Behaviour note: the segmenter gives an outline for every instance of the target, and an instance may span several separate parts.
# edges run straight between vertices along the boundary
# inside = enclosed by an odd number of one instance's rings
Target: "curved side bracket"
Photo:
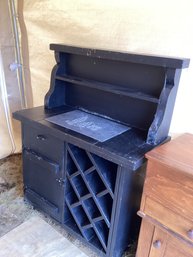
[[[155,114],[154,119],[149,129],[147,137],[147,143],[150,144],[156,145],[160,143],[161,141],[165,140],[168,134],[169,129],[173,112],[178,86],[181,72],[181,70],[177,69],[167,69],[166,71],[165,84],[163,89],[160,95],[160,98],[158,106]]]
[[[64,71],[65,63],[62,59],[63,59],[63,55],[62,57],[59,52],[55,52],[55,56],[56,64],[53,68],[52,70],[50,84],[50,88],[46,95],[45,96],[44,102],[45,108],[50,109],[57,107],[59,107],[65,104],[65,87],[60,85],[61,82],[57,81],[56,80],[55,76],[59,73],[66,72]]]

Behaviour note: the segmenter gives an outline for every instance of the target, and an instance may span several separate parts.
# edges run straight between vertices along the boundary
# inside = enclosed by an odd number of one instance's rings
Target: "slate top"
[[[50,122],[63,127],[77,132],[83,135],[85,135],[96,140],[100,142],[104,142],[114,137],[123,133],[130,129],[131,128],[127,126],[122,124],[100,116],[95,114],[92,114],[88,112],[80,110],[75,110],[71,111],[60,114],[55,115],[45,119]]]
[[[44,106],[18,111],[13,114],[14,118],[21,121],[23,123],[27,123],[33,126],[38,127],[43,129],[55,137],[83,148],[113,162],[132,170],[135,170],[141,166],[145,161],[144,154],[156,146],[146,143],[146,132],[140,130],[135,128],[132,128],[123,133],[104,142],[100,142],[96,140],[71,130],[52,123],[47,121],[46,118],[62,113],[68,112],[74,110],[72,107],[66,106],[49,110],[44,108]]]

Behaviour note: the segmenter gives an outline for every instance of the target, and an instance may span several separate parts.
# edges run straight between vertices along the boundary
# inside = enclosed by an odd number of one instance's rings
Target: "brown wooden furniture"
[[[143,218],[138,242],[137,257],[193,257],[193,135],[189,134],[185,134],[149,152],[146,156],[148,160],[146,177],[140,210],[138,214]]]

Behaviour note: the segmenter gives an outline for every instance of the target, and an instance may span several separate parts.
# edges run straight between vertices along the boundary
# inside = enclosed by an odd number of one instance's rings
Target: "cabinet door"
[[[193,257],[193,244],[187,243],[185,240],[175,237],[174,234],[170,234],[167,230],[164,229],[154,225],[148,221],[144,219],[143,219],[141,227],[139,240],[138,243],[137,253],[136,257]]]
[[[44,211],[57,220],[61,222],[63,209],[64,185],[62,175],[62,171],[63,167],[55,161],[51,160],[44,156],[30,149],[23,149],[23,166],[24,188],[24,192],[25,196],[35,207]]]
[[[151,223],[144,219],[143,219],[141,224],[139,240],[138,241],[138,245],[136,257],[158,257],[162,256],[163,250],[163,242],[161,242],[161,238],[164,242],[164,234],[160,233],[160,236],[156,235],[158,234],[158,230],[155,235],[155,226]],[[158,246],[154,246],[153,243],[153,242],[158,244]],[[157,240],[160,240],[160,242],[155,241]]]
[[[190,245],[183,240],[181,239],[176,238],[168,233],[167,231],[163,230],[158,227],[155,227],[153,238],[150,251],[149,257],[192,257],[193,255],[193,246]]]
[[[166,232],[157,227],[155,227],[151,245],[149,257],[163,257],[164,255],[164,253],[167,241],[167,236],[168,236]]]

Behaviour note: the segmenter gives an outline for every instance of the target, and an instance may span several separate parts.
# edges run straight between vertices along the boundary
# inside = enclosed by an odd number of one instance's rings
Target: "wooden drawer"
[[[168,234],[167,236],[168,240],[168,244],[167,242],[166,245],[164,253],[164,257],[193,257],[193,246],[191,245],[186,244],[183,240],[179,240],[172,236]]]
[[[43,128],[27,125],[29,124],[23,124],[23,148],[34,151],[60,164],[61,166],[61,163],[64,157],[64,143],[60,140],[56,138],[49,133],[49,130],[45,130],[45,128]]]
[[[175,213],[175,212],[159,203],[148,197],[147,198],[146,196],[145,203],[144,213],[149,216],[161,223],[164,226],[181,236],[185,239],[193,243],[193,222],[188,219],[187,219],[182,216]]]
[[[144,195],[156,199],[165,206],[193,222],[193,176],[190,176],[190,174],[184,173],[160,163],[154,161],[153,163],[151,160],[148,163],[146,179],[144,189]],[[142,200],[141,209],[143,212],[144,204]]]

